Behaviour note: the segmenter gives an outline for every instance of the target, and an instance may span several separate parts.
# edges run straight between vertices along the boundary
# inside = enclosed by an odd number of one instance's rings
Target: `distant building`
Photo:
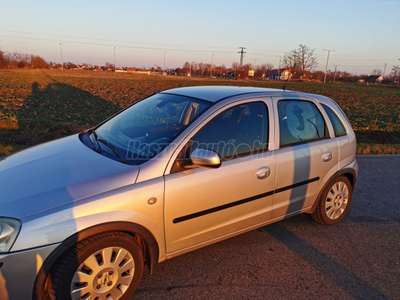
[[[289,70],[285,69],[272,69],[274,70],[266,71],[265,74],[265,78],[268,79],[273,79],[278,80],[276,79],[284,80],[291,79],[292,75],[292,74]]]
[[[126,68],[125,72],[133,74],[150,74],[148,73],[150,72],[145,69],[137,68],[133,67],[131,68]]]
[[[382,83],[383,79],[384,79],[383,76],[379,75],[371,75],[367,77],[366,81],[367,85],[369,83],[375,84],[379,84]]]

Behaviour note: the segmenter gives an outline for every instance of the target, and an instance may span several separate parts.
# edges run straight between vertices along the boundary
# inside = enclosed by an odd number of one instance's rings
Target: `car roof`
[[[249,87],[231,86],[195,86],[191,87],[185,87],[172,89],[160,92],[163,94],[172,94],[191,97],[200,99],[212,102],[216,102],[230,97],[249,94],[255,94],[280,95],[284,93],[290,93],[290,91],[284,91],[280,89],[264,88]]]

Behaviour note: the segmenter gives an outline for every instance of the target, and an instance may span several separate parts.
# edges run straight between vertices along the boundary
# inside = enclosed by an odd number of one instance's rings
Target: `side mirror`
[[[218,154],[212,150],[196,148],[191,154],[190,157],[193,164],[199,167],[210,168],[219,168],[221,164],[220,158]]]

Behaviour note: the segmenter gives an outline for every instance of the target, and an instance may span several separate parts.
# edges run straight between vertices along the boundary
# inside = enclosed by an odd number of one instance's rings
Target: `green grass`
[[[199,85],[231,85],[282,88],[284,82],[268,81],[238,81],[225,79],[191,78],[174,76],[117,74],[105,72],[45,70],[0,70],[0,157],[16,150],[77,132],[95,125],[135,101],[159,91],[175,87]],[[392,87],[313,83],[288,82],[287,89],[325,95],[334,99],[342,108],[348,116],[360,143],[359,153],[400,153],[399,147],[400,143],[400,89]]]

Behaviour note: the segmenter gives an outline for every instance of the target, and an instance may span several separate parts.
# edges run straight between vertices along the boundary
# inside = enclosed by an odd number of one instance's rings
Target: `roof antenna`
[[[289,79],[289,75],[287,79],[285,82],[284,87],[283,85],[283,90],[285,93],[286,89],[286,86]]]

